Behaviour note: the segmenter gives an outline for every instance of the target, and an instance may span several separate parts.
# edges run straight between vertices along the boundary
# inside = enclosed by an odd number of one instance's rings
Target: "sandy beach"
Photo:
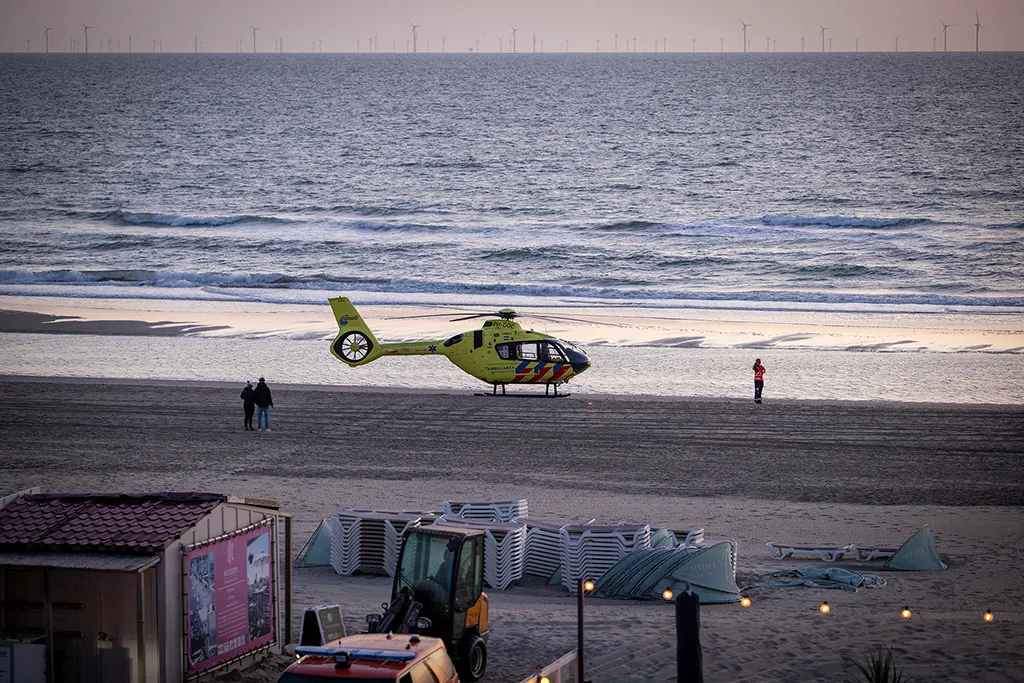
[[[769,560],[765,541],[899,544],[923,524],[930,524],[947,571],[918,573],[880,572],[877,564],[840,563],[848,568],[884,576],[888,586],[851,593],[800,588],[753,589],[753,606],[707,606],[702,615],[705,670],[708,681],[858,680],[852,662],[879,645],[892,645],[898,664],[916,681],[1024,681],[1024,585],[1020,568],[1024,531],[1024,414],[1019,406],[810,401],[691,400],[578,394],[558,401],[475,397],[469,392],[408,391],[274,385],[273,433],[243,433],[239,387],[232,384],[52,379],[0,378],[0,401],[5,413],[0,450],[0,486],[4,492],[37,485],[49,492],[203,490],[281,500],[295,519],[296,551],[319,521],[340,507],[435,508],[445,499],[529,499],[531,517],[554,521],[640,521],[672,527],[697,526],[739,542],[738,583],[743,586],[774,570],[819,563]],[[560,589],[527,581],[506,591],[490,591],[492,625],[488,681],[515,683],[575,646],[575,600]],[[674,681],[672,609],[664,604],[591,599],[587,607],[588,673],[594,681]],[[352,627],[389,597],[386,577],[339,577],[328,567],[294,571],[295,607],[337,601]],[[824,598],[835,607],[825,618],[815,608]],[[915,613],[908,622],[898,616],[905,604]],[[997,616],[991,625],[980,618],[987,608]]]

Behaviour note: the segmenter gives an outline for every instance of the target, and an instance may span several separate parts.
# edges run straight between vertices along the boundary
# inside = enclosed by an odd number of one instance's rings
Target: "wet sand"
[[[445,499],[529,499],[531,517],[555,521],[642,521],[674,527],[696,526],[738,540],[740,586],[774,569],[817,564],[769,561],[764,541],[898,544],[923,524],[930,524],[947,572],[882,573],[890,585],[853,594],[802,588],[752,590],[753,607],[707,606],[703,613],[705,669],[709,681],[790,681],[856,677],[851,661],[881,644],[891,645],[911,679],[937,681],[1024,681],[1024,587],[1020,567],[1024,530],[1024,412],[1019,406],[775,401],[756,406],[746,401],[580,396],[556,400],[478,397],[469,393],[274,386],[273,433],[243,433],[239,386],[225,384],[0,378],[0,405],[4,405],[0,479],[4,492],[38,484],[48,491],[206,490],[282,500],[296,522],[296,551],[321,518],[342,507],[435,508]],[[560,589],[528,582],[504,592],[491,591],[492,635],[488,681],[517,681],[574,647],[575,602]],[[589,669],[593,680],[674,680],[671,607],[661,604],[592,600],[587,604]],[[295,570],[295,607],[339,601],[352,627],[388,597],[389,582],[381,577],[340,577],[327,567]],[[821,619],[814,607],[826,598],[836,609]],[[915,609],[910,623],[898,618],[904,603]],[[998,618],[984,625],[981,614],[990,607]],[[878,574],[878,564],[847,567]]]

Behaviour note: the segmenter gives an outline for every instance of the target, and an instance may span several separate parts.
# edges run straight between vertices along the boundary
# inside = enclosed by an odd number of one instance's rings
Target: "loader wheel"
[[[460,679],[472,683],[483,677],[486,671],[487,657],[486,643],[479,635],[472,635],[464,640],[461,648],[458,667]]]
[[[335,352],[344,360],[351,363],[357,363],[365,359],[373,348],[373,344],[367,336],[361,332],[357,331],[353,331],[346,334],[339,338],[334,345]]]

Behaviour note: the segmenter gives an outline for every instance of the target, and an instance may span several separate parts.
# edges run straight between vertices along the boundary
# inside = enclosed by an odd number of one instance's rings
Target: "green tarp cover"
[[[300,553],[296,566],[300,567],[329,566],[330,562],[331,537],[328,521],[326,519],[321,522],[313,533]]]
[[[735,582],[732,567],[732,545],[728,542],[723,542],[704,547],[659,547],[634,551],[615,564],[598,580],[595,595],[599,597],[632,599],[661,600],[664,590],[669,589],[678,594],[684,591],[687,581],[699,596],[702,603],[736,602],[740,600],[739,589]]]
[[[762,587],[782,587],[803,586],[828,589],[838,589],[853,592],[862,587],[883,587],[887,584],[885,580],[873,575],[863,575],[853,571],[835,567],[826,568],[813,567],[779,571],[769,574],[770,580],[752,584],[749,588]]]
[[[920,529],[904,543],[886,563],[883,568],[897,570],[909,570],[914,571],[947,569],[947,566],[940,560],[929,526],[926,525]]]

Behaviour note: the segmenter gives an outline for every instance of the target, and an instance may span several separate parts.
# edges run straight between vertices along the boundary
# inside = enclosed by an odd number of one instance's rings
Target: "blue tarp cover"
[[[702,547],[659,547],[634,551],[612,566],[597,582],[595,593],[596,597],[636,599],[661,600],[664,590],[669,589],[675,594],[682,593],[688,581],[703,603],[736,602],[740,600],[739,589],[735,582],[733,571],[732,545],[728,542],[722,542],[714,545]]]
[[[769,580],[753,584],[749,587],[780,587],[803,586],[828,589],[838,589],[853,592],[862,587],[883,587],[887,584],[885,580],[873,575],[863,575],[853,571],[835,567],[826,568],[811,567],[779,571],[769,574]]]
[[[885,569],[918,571],[925,570],[939,570],[948,568],[939,557],[930,528],[926,525],[920,529],[903,544],[884,566]]]

